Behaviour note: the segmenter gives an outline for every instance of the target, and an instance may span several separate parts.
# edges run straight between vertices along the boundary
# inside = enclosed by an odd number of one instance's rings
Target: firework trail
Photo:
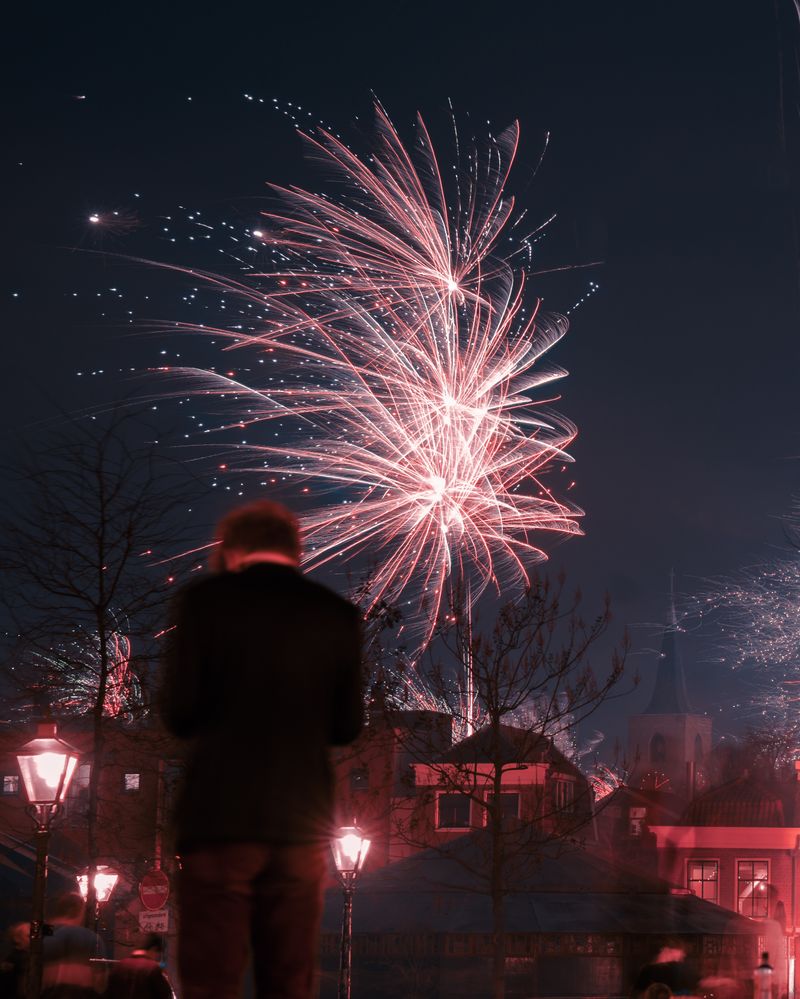
[[[210,335],[231,351],[257,351],[279,374],[256,384],[208,370],[170,368],[169,375],[182,387],[232,403],[229,428],[258,428],[261,442],[238,445],[237,470],[251,470],[272,481],[290,480],[313,504],[304,514],[307,565],[312,568],[357,557],[371,561],[366,603],[410,604],[428,639],[447,594],[448,579],[470,580],[472,602],[487,589],[527,580],[526,567],[547,557],[536,536],[578,534],[578,508],[554,496],[543,478],[550,467],[570,461],[566,451],[577,430],[548,406],[557,398],[539,398],[540,390],[566,373],[541,361],[567,330],[566,319],[542,315],[537,303],[527,306],[525,269],[511,264],[531,246],[528,238],[515,238],[514,202],[504,191],[518,143],[517,125],[489,140],[485,154],[466,150],[464,168],[447,184],[425,125],[419,118],[413,158],[381,108],[377,109],[377,149],[362,159],[325,129],[305,137],[313,153],[337,175],[336,197],[293,188],[276,188],[282,210],[267,213],[257,237],[278,265],[239,282],[204,273],[210,284],[243,301],[253,320],[226,329],[178,323],[180,329]]]
[[[91,713],[97,703],[102,670],[100,653],[95,635],[95,641],[74,640],[47,651],[32,650],[23,659],[20,669],[16,670],[18,681],[27,691],[39,689],[46,691],[49,707],[56,715],[79,716]],[[143,714],[146,706],[140,681],[132,665],[130,638],[115,631],[108,639],[108,661],[103,712],[104,716],[128,721]],[[36,706],[26,705],[21,709],[26,713],[38,710]]]

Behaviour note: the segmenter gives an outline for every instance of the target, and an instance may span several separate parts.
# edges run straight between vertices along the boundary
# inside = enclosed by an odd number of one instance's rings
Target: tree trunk
[[[493,778],[493,802],[488,814],[488,821],[490,832],[490,890],[492,909],[492,999],[505,999],[505,910],[504,906],[506,877],[505,866],[506,861],[503,831],[502,785],[503,769],[502,764],[495,763]],[[492,737],[495,762],[499,757],[500,729],[499,721],[492,718]]]

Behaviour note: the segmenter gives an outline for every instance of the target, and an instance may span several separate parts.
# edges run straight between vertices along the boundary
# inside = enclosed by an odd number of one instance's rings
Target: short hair
[[[145,939],[142,949],[146,951],[149,950],[157,950],[160,954],[163,950],[163,939],[161,935],[156,933],[150,933]]]
[[[237,507],[226,515],[217,525],[216,538],[222,553],[226,550],[239,550],[245,552],[272,551],[282,553],[299,562],[301,550],[299,524],[294,514],[282,504],[264,500]]]
[[[50,909],[50,919],[73,919],[81,917],[85,909],[85,903],[81,895],[76,893],[67,893],[56,898],[53,902]]]

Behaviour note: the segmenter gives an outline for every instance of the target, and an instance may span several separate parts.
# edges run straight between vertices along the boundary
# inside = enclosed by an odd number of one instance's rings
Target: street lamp
[[[48,721],[38,723],[36,737],[22,747],[16,755],[29,804],[28,810],[35,823],[36,862],[34,878],[27,989],[27,999],[38,999],[41,987],[42,963],[42,936],[50,828],[53,819],[60,809],[66,796],[78,759],[77,751],[58,737],[56,724]]]
[[[112,868],[100,864],[96,869],[93,881],[97,903],[103,903],[108,901],[116,886],[119,876]],[[81,896],[86,902],[88,895],[88,870],[80,874],[76,878]]]
[[[370,845],[370,840],[365,838],[356,827],[342,827],[332,843],[334,861],[342,883],[344,895],[344,906],[341,941],[338,999],[350,999],[351,987],[352,943],[352,905],[356,879],[362,867]]]
[[[95,868],[93,880],[95,905],[93,915],[95,932],[97,932],[100,914],[100,905],[108,901],[115,888],[119,878],[118,873],[106,865],[99,865]],[[76,876],[79,891],[85,903],[88,899],[89,869]]]

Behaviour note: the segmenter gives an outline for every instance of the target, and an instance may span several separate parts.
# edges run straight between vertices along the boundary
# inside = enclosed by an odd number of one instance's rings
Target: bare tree
[[[0,534],[0,563],[6,607],[13,623],[15,646],[3,683],[15,686],[23,699],[22,713],[29,716],[45,707],[62,716],[82,716],[91,728],[91,762],[86,805],[86,841],[89,875],[88,920],[95,909],[93,875],[100,852],[99,834],[101,777],[108,724],[139,718],[147,711],[149,667],[172,573],[161,561],[180,550],[192,486],[180,466],[157,453],[153,447],[132,443],[142,428],[131,416],[112,416],[104,420],[71,421],[65,429],[37,443],[15,467],[8,491],[10,501]]]
[[[593,817],[592,788],[571,758],[578,726],[611,698],[622,695],[627,639],[612,654],[606,669],[596,671],[589,660],[611,619],[608,603],[588,624],[580,615],[582,599],[579,592],[567,597],[562,577],[555,584],[536,576],[521,599],[507,603],[498,609],[493,625],[485,631],[466,614],[463,601],[456,600],[438,629],[427,666],[412,677],[410,669],[385,664],[378,670],[375,704],[402,745],[415,776],[405,796],[396,792],[382,798],[392,809],[392,834],[416,850],[442,844],[442,857],[467,868],[479,890],[490,896],[493,928],[492,996],[503,999],[506,979],[505,898],[529,877],[544,858],[572,846]],[[403,723],[403,706],[419,708],[424,703],[452,725],[457,741],[447,748],[443,742],[440,724]],[[443,836],[441,816],[443,806],[462,810],[461,828]],[[470,850],[455,850],[445,842],[464,834],[464,821],[473,829]],[[424,696],[407,703],[409,683],[418,689],[424,678]],[[368,734],[362,751],[368,756],[370,740],[381,739],[379,730]],[[472,690],[472,705],[464,691]]]

